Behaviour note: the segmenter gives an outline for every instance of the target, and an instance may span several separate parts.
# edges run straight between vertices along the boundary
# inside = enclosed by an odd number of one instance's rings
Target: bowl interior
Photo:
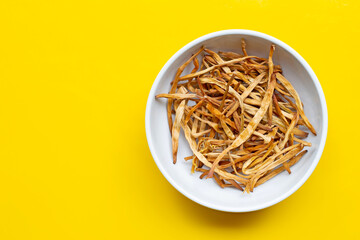
[[[237,212],[254,210],[269,206],[281,200],[289,195],[295,190],[293,186],[301,185],[311,173],[319,159],[316,155],[322,138],[324,111],[321,104],[321,98],[315,83],[310,74],[297,58],[284,48],[276,44],[276,48],[273,59],[275,64],[281,65],[285,76],[293,85],[299,94],[304,104],[306,114],[318,133],[317,137],[310,133],[307,139],[314,145],[308,149],[308,153],[297,164],[292,167],[292,174],[283,172],[259,187],[255,188],[252,194],[244,194],[237,190],[232,188],[221,189],[212,179],[199,180],[200,173],[190,174],[191,162],[182,159],[193,154],[192,153],[182,131],[179,140],[178,163],[174,165],[172,161],[171,139],[166,116],[166,99],[155,100],[154,95],[161,93],[167,93],[170,88],[170,83],[173,79],[178,68],[184,62],[203,45],[214,51],[232,51],[241,53],[240,39],[244,38],[247,44],[247,50],[248,54],[267,58],[272,41],[256,36],[245,34],[228,34],[199,41],[194,45],[181,50],[181,54],[171,60],[159,75],[149,98],[147,118],[149,129],[147,129],[148,139],[153,156],[157,164],[164,175],[178,190],[193,200],[208,207],[226,211],[233,211]],[[185,68],[184,74],[188,74],[192,67]]]

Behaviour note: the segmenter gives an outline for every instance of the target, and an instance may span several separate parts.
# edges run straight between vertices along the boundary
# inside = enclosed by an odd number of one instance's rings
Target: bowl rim
[[[199,204],[212,209],[227,212],[250,212],[266,208],[280,202],[288,197],[299,189],[303,185],[313,172],[319,161],[323,152],[327,136],[328,128],[328,112],[324,93],[316,75],[310,66],[301,55],[288,45],[274,37],[267,34],[251,30],[239,29],[230,29],[210,33],[202,36],[194,40],[187,44],[175,53],[166,63],[158,74],[151,88],[147,101],[145,116],[145,128],[148,145],[153,158],[156,164],[163,175],[171,185],[186,197]],[[155,92],[165,72],[172,63],[182,54],[195,45],[209,39],[226,35],[245,35],[258,37],[268,40],[281,47],[295,57],[304,67],[310,76],[315,85],[317,91],[319,95],[323,117],[322,125],[323,129],[321,137],[320,143],[313,162],[302,178],[291,188],[286,192],[280,196],[267,202],[251,207],[244,206],[234,207],[221,206],[201,199],[188,192],[179,185],[167,172],[160,162],[154,147],[150,131],[150,112],[152,108],[155,97]]]

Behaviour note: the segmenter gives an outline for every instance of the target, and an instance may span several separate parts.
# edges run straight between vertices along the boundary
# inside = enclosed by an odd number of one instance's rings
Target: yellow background
[[[313,238],[340,239],[360,238],[359,221],[359,153],[358,138],[359,108],[360,6],[357,0],[338,0],[276,1],[264,0],[144,1],[1,1],[0,8],[0,239],[145,239],[153,236],[157,239],[309,239]],[[236,214],[219,212],[200,206],[181,195],[163,177],[153,161],[146,142],[144,121],[147,96],[157,74],[168,59],[180,48],[195,38],[214,31],[234,28],[257,30],[274,36],[290,45],[305,58],[317,74],[326,96],[329,113],[329,131],[325,150],[318,167],[301,189],[284,201],[270,208],[252,213]]]

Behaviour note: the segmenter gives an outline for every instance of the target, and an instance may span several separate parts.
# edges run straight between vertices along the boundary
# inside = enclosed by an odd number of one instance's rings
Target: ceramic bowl
[[[213,209],[230,212],[245,212],[259,210],[275,204],[283,200],[300,188],[313,172],[321,157],[324,147],[327,134],[328,122],[328,117],[325,99],[321,86],[315,74],[307,62],[294,50],[286,44],[271,36],[258,32],[247,30],[227,30],[211,33],[194,40],[182,48],[169,59],[158,75],[152,87],[147,101],[145,122],[147,139],[149,147],[156,164],[164,176],[177,190],[190,199],[202,205]],[[267,58],[271,43],[275,44],[276,48],[273,58],[274,63],[282,66],[284,76],[290,81],[299,94],[304,106],[305,113],[318,133],[316,137],[310,133],[306,141],[312,142],[312,147],[306,148],[308,152],[299,162],[292,167],[292,173],[283,172],[265,183],[254,189],[253,193],[245,194],[234,188],[221,188],[211,179],[201,180],[198,173],[190,174],[191,162],[182,160],[185,156],[193,155],[185,139],[183,132],[180,133],[178,156],[178,162],[174,166],[172,159],[171,138],[168,127],[166,111],[166,99],[155,99],[155,94],[166,93],[170,90],[170,83],[173,79],[178,68],[194,53],[203,45],[214,51],[228,51],[241,52],[241,38],[245,39],[248,54]],[[189,73],[191,67],[185,69],[184,74]]]

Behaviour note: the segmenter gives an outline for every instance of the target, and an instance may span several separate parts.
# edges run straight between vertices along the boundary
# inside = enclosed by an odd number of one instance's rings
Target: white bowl
[[[328,124],[327,108],[323,91],[315,74],[306,61],[294,50],[286,44],[275,38],[259,32],[244,30],[225,30],[205,35],[189,43],[172,56],[159,73],[151,89],[147,102],[145,122],[147,139],[151,153],[158,167],[167,180],[180,192],[190,199],[202,205],[213,209],[230,212],[245,212],[259,210],[275,204],[285,199],[297,190],[310,176],[320,159],[326,140]],[[187,162],[182,159],[192,154],[183,134],[180,135],[179,143],[178,162],[174,165],[172,161],[171,138],[168,127],[166,111],[166,99],[155,100],[155,94],[166,93],[170,90],[170,83],[173,79],[178,68],[194,53],[203,45],[210,49],[217,51],[230,51],[241,52],[240,38],[245,38],[248,54],[267,58],[271,43],[277,46],[273,57],[274,63],[282,66],[284,75],[293,85],[299,94],[305,106],[305,113],[318,133],[316,137],[310,133],[306,140],[311,142],[313,146],[308,148],[308,152],[297,164],[292,167],[292,174],[283,172],[259,187],[255,188],[252,194],[244,194],[237,189],[229,188],[222,189],[211,179],[199,180],[200,173],[190,174],[191,162]],[[184,71],[185,75],[190,72],[190,67]]]

